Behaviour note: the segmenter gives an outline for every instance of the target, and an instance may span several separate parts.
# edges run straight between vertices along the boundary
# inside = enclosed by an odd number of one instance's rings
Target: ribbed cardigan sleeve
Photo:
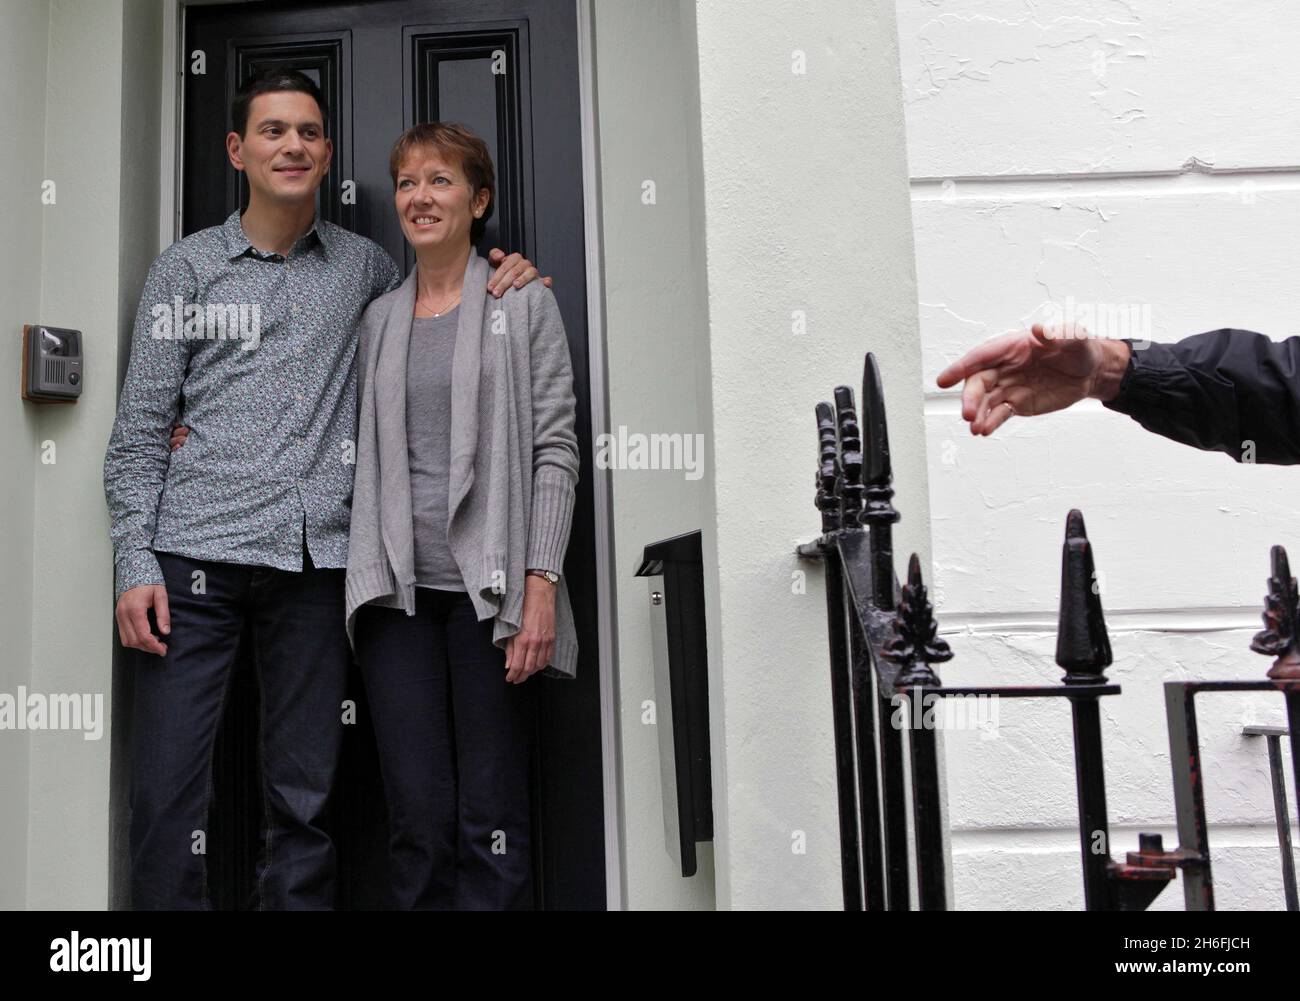
[[[571,359],[562,319],[553,293],[538,281],[541,292],[531,304],[529,319],[533,453],[533,479],[530,521],[526,552],[526,568],[561,572],[569,539],[579,472],[579,451],[575,428],[576,408]]]

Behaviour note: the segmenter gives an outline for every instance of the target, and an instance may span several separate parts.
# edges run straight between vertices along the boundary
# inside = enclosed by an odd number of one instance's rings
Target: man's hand
[[[186,442],[190,429],[182,424],[178,423],[173,427],[170,442],[170,451],[175,452]]]
[[[507,639],[506,654],[506,682],[511,683],[523,683],[534,673],[544,669],[553,657],[555,641],[555,606],[557,586],[539,577],[530,575],[525,577],[525,591],[520,631]]]
[[[962,418],[970,423],[971,434],[988,436],[1012,416],[1032,416],[1062,410],[1085,398],[1114,399],[1129,360],[1130,348],[1125,342],[1092,338],[1082,326],[1075,324],[1047,328],[1037,323],[1031,329],[1005,334],[978,346],[937,376],[938,387],[948,388],[963,380]]]
[[[497,269],[489,280],[488,288],[496,298],[500,298],[509,287],[520,288],[538,278],[540,273],[532,263],[516,252],[507,256],[504,251],[494,247],[488,254],[489,263]],[[541,279],[548,289],[553,284],[550,276]]]
[[[148,611],[153,608],[160,633],[165,636],[170,633],[170,618],[166,588],[162,585],[143,585],[124,591],[117,602],[116,619],[123,646],[162,656],[166,654],[167,648],[152,632],[148,619]]]

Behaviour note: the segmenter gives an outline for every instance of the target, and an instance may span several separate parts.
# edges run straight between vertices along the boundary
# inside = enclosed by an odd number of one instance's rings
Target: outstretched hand
[[[1125,342],[1093,339],[1083,327],[1074,323],[1051,328],[1037,323],[1030,329],[1004,334],[977,347],[941,372],[936,380],[939,388],[948,388],[965,379],[962,395],[962,418],[970,423],[971,434],[988,436],[1012,416],[1032,416],[1062,410],[1087,397],[1113,398],[1128,359],[1129,349]]]

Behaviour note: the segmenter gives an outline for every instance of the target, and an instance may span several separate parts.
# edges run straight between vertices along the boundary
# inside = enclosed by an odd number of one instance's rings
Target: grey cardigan
[[[452,368],[448,541],[479,619],[494,618],[493,639],[499,648],[520,629],[526,568],[561,571],[569,538],[579,466],[571,361],[560,313],[552,292],[537,280],[496,300],[485,290],[491,268],[472,250],[467,262]],[[360,410],[346,582],[346,626],[353,646],[356,610],[368,601],[415,614],[414,551],[406,421],[407,356],[416,291],[416,271],[398,288],[372,301],[360,320],[358,353]],[[576,674],[577,641],[570,599],[562,576],[556,598],[555,657],[542,674],[571,678]]]

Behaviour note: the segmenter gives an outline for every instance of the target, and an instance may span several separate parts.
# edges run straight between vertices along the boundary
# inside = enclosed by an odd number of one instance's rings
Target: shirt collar
[[[232,260],[247,255],[251,249],[257,257],[261,255],[248,239],[242,225],[241,212],[237,210],[229,216],[223,225],[223,232],[228,252],[228,258]],[[318,211],[315,215],[311,226],[305,235],[300,238],[295,248],[301,245],[310,246],[313,240],[321,246],[323,252],[328,256],[329,242],[327,227],[323,222]]]

